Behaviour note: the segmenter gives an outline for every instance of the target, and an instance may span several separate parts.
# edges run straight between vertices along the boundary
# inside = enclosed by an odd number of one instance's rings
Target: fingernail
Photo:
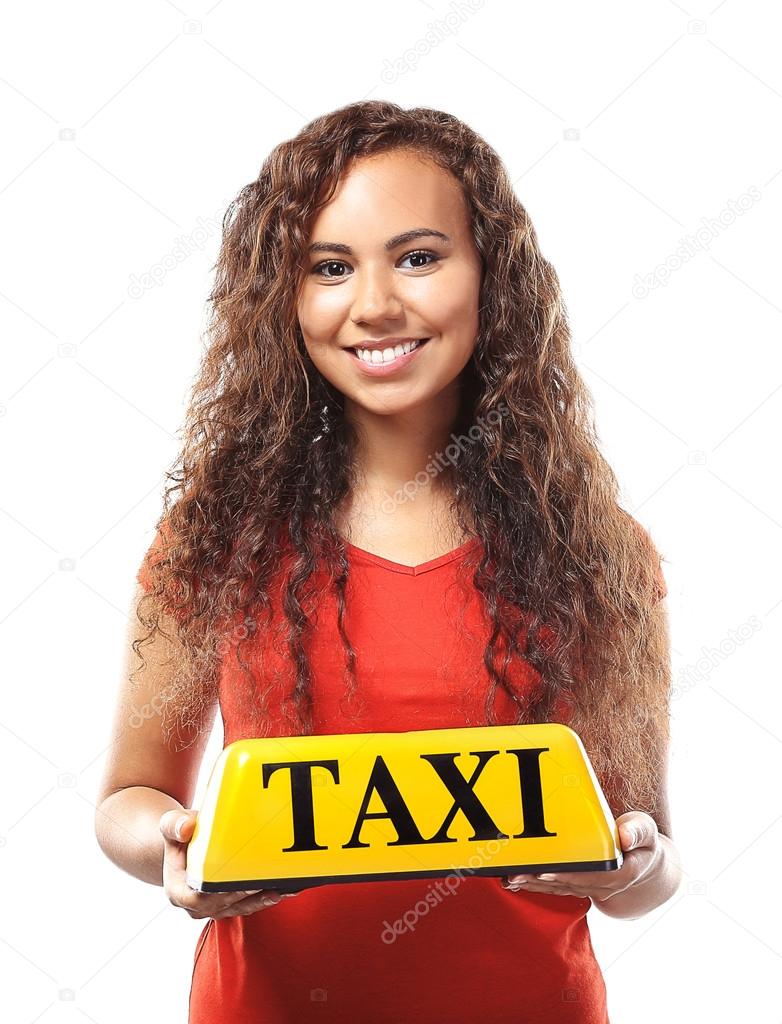
[[[263,890],[249,890],[244,892],[244,895],[252,895],[257,894]]]
[[[175,833],[178,839],[181,839],[181,831],[183,827],[186,823],[188,819],[185,817],[181,817],[177,822],[175,828]]]

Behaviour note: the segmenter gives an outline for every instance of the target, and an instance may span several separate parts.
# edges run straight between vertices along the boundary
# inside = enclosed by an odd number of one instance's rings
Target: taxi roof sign
[[[612,870],[622,865],[622,853],[615,821],[578,735],[565,724],[550,724],[470,727],[418,731],[275,737],[237,740],[224,748],[213,767],[187,852],[187,883],[198,892],[217,892],[266,887],[290,891],[331,883],[437,877],[461,870],[484,876],[522,872]]]

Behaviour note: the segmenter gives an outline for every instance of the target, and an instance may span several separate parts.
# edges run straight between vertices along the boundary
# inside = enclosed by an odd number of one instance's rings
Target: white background
[[[498,151],[562,281],[578,363],[593,394],[602,445],[621,482],[626,506],[647,527],[665,560],[676,681],[670,785],[674,838],[685,862],[685,881],[672,901],[638,921],[617,921],[590,910],[593,941],[607,981],[612,1022],[779,1020],[780,904],[777,871],[782,833],[778,643],[782,614],[779,432],[782,391],[780,260],[782,76],[777,8],[760,2],[516,3],[367,2],[258,4],[229,0],[205,5],[143,0],[133,5],[38,2],[14,5],[0,45],[2,273],[2,589],[0,619],[5,683],[0,725],[0,868],[3,894],[0,933],[3,1018],[17,1023],[185,1021],[194,946],[202,925],[168,904],[163,891],[124,874],[102,855],[93,835],[94,799],[104,761],[134,577],[160,511],[163,471],[175,454],[186,395],[199,364],[205,308],[223,209],[273,147],[317,115],[366,97],[440,108],[460,116]],[[453,31],[434,45],[425,41],[428,28],[449,18]],[[213,733],[195,803],[223,740]],[[155,287],[136,287],[146,272],[159,275]]]

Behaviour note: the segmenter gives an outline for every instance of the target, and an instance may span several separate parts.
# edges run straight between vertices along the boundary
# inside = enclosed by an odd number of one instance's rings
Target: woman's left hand
[[[597,901],[604,901],[636,884],[656,867],[662,850],[656,822],[648,813],[637,811],[623,813],[616,819],[624,861],[620,868],[610,871],[546,873],[540,874],[522,874],[507,876],[502,879],[503,887],[515,892],[524,891],[584,897]]]

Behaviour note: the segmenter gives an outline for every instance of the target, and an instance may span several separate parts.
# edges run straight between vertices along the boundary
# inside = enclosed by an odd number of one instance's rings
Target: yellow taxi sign
[[[578,734],[564,724],[471,727],[415,731],[242,739],[225,746],[212,770],[187,851],[187,883],[198,892],[217,892],[269,887],[289,891],[330,883],[443,876],[463,869],[479,875],[502,875],[519,872],[612,870],[621,866],[622,854],[617,827]]]

